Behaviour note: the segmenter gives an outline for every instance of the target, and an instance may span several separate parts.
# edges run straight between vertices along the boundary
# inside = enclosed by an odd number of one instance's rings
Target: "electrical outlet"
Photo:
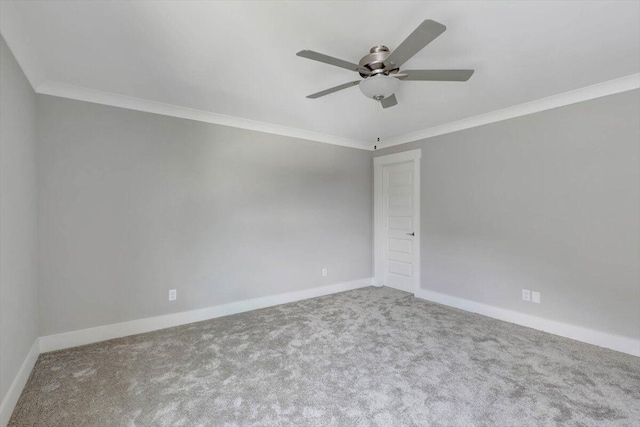
[[[531,294],[530,290],[523,289],[522,292],[522,300],[526,301],[530,301],[531,299]]]
[[[327,268],[323,268],[322,271],[322,277],[327,277],[328,273],[328,272]]]
[[[177,298],[177,291],[176,289],[172,289],[170,290],[169,291],[169,301],[175,301]]]
[[[541,293],[537,291],[532,291],[531,295],[531,299],[533,303],[540,303],[541,301]]]

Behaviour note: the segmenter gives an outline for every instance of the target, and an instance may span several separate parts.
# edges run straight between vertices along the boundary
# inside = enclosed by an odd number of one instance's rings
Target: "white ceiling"
[[[379,2],[185,1],[2,1],[2,32],[34,86],[61,83],[361,141],[373,142],[377,136],[384,140],[640,72],[640,1],[489,1]],[[476,72],[468,83],[403,82],[397,94],[399,106],[383,110],[377,103],[364,97],[356,87],[313,101],[304,96],[358,78],[356,73],[297,57],[295,53],[305,48],[356,62],[375,44],[385,44],[393,50],[423,19],[432,19],[447,25],[447,31],[404,65],[406,69],[474,68]]]

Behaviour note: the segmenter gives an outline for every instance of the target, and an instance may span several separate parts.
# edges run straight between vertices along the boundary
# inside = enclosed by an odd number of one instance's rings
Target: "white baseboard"
[[[416,297],[452,307],[498,319],[504,321],[547,332],[556,335],[640,357],[640,340],[630,338],[598,331],[547,319],[501,308],[465,299],[443,294],[423,289],[419,289],[415,294]]]
[[[0,426],[5,427],[8,423],[15,407],[40,353],[39,343],[39,339],[36,338],[23,363],[7,392],[7,393],[0,405]]]
[[[42,353],[108,340],[196,322],[248,311],[316,297],[355,289],[373,285],[373,278],[366,278],[357,280],[281,294],[250,299],[194,310],[153,317],[52,335],[40,337],[40,349]]]

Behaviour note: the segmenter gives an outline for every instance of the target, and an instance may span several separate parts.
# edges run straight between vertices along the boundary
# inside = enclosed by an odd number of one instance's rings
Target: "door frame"
[[[373,159],[374,171],[374,286],[383,286],[384,245],[383,238],[383,167],[398,163],[413,162],[414,178],[414,239],[416,252],[415,257],[415,261],[413,267],[415,272],[414,276],[413,293],[417,292],[420,288],[420,204],[420,169],[421,149],[416,149],[398,153],[376,157]]]

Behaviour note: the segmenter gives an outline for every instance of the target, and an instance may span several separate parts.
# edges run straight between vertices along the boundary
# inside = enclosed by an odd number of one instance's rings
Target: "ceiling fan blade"
[[[458,81],[463,82],[469,80],[474,73],[474,70],[406,70],[402,72],[407,76],[401,76],[400,79],[407,81]]]
[[[360,80],[356,81],[354,81],[347,83],[334,87],[309,95],[307,98],[314,99],[333,93],[342,90],[359,84]]]
[[[397,105],[397,99],[395,95],[396,94],[394,94],[390,96],[381,100],[380,102],[383,108],[388,108]]]
[[[390,62],[399,67],[407,61],[446,30],[446,26],[433,20],[425,20],[386,58],[385,63]]]
[[[358,71],[360,67],[358,64],[353,63],[336,58],[313,51],[309,50],[302,50],[296,54],[297,56],[313,60],[335,66],[347,69],[353,71]]]

